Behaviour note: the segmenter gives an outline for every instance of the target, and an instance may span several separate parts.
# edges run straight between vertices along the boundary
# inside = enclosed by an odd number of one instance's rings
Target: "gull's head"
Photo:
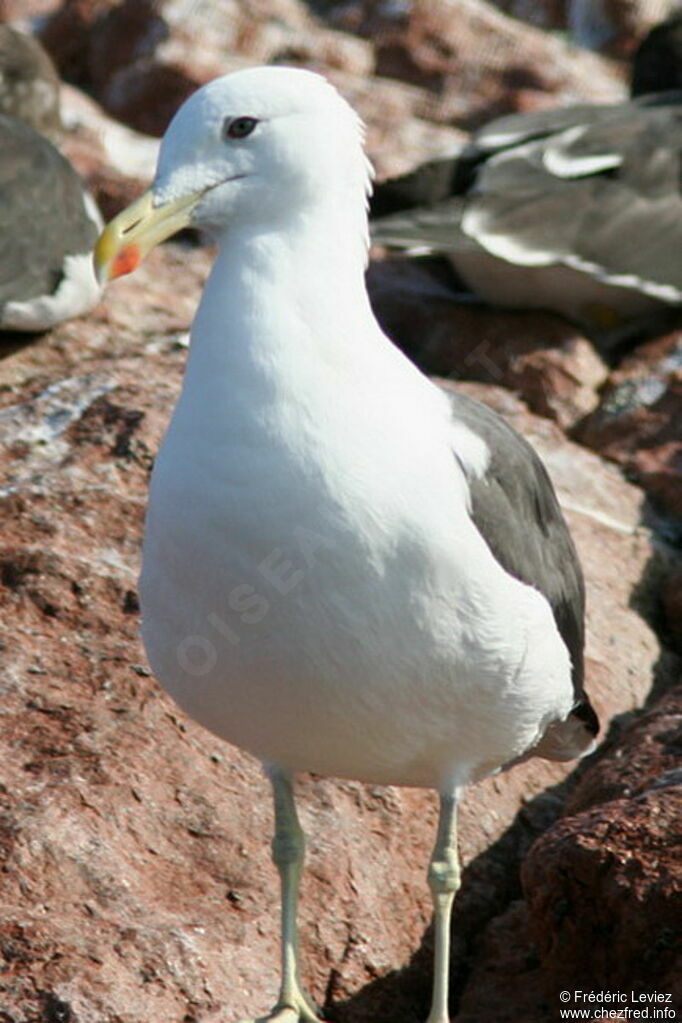
[[[186,226],[202,229],[217,237],[241,224],[270,230],[276,223],[304,216],[323,205],[359,210],[364,219],[370,174],[362,146],[362,123],[349,105],[323,77],[304,70],[279,67],[257,67],[218,78],[194,93],[176,113],[162,142],[155,179],[149,191],[110,222],[97,243],[95,261],[99,280],[107,281],[135,269],[152,248]]]

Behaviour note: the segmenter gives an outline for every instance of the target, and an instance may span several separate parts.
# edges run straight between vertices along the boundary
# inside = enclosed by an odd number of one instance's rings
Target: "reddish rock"
[[[641,484],[664,511],[682,520],[682,333],[676,332],[642,346],[615,371],[610,375],[598,408],[581,424],[576,434],[579,440],[620,464],[635,479]]]
[[[518,1019],[535,1023],[556,1023],[559,1007],[584,1008],[590,1004],[574,996],[573,992],[621,992],[630,1009],[643,1007],[630,996],[660,992],[678,1014],[682,1003],[682,949],[679,938],[679,907],[682,890],[679,823],[682,806],[682,790],[678,781],[655,788],[632,800],[620,799],[558,822],[537,841],[522,866],[525,902],[516,902],[487,926],[476,945],[474,961],[454,1019],[458,1023],[515,1023]],[[559,995],[567,990],[572,996],[564,1002]]]
[[[672,779],[682,764],[682,685],[678,685],[656,702],[652,708],[638,715],[636,719],[618,733],[613,746],[592,768],[584,773],[568,800],[565,813],[572,815],[615,800],[634,799],[668,779]]]
[[[110,0],[65,0],[63,6],[48,21],[40,35],[66,80],[89,90],[108,111],[131,126],[146,133],[161,135],[178,106],[203,80],[194,80],[175,64],[164,65],[154,60],[157,46],[169,34],[153,0],[135,0],[117,4]],[[215,68],[209,78],[218,73]]]
[[[568,802],[567,816],[537,841],[523,865],[523,881],[531,919],[531,929],[541,957],[547,992],[579,989],[670,993],[672,1006],[678,1010],[682,1004],[682,946],[679,923],[682,900],[682,770],[682,687],[681,683],[626,729],[613,747],[585,773]]]
[[[570,49],[554,37],[505,16],[477,0],[449,0],[435,4],[429,0],[415,0],[403,22],[379,36],[376,43],[377,73],[419,85],[438,96],[447,96],[447,116],[459,124],[471,128],[504,113],[554,105],[558,94],[605,102],[621,99],[622,89],[612,71],[608,72],[600,59],[582,51]]]
[[[563,990],[640,992],[670,994],[672,1007],[678,1009],[682,1000],[682,945],[679,927],[682,886],[681,834],[682,806],[682,780],[678,771],[674,777],[664,778],[631,799],[618,799],[562,820],[537,841],[523,865],[523,884],[530,912],[531,928],[541,958],[548,996]]]
[[[95,94],[99,94],[115,76],[118,72],[138,62],[152,61],[159,45],[167,39],[169,33],[168,28],[161,15],[161,6],[153,0],[118,0],[118,2],[94,11],[95,17],[91,22],[86,41],[88,78]]]
[[[539,311],[510,311],[495,309],[473,302],[459,302],[452,296],[452,290],[413,260],[395,258],[372,263],[368,281],[374,309],[386,332],[423,371],[453,379],[496,383],[517,392],[535,413],[555,419],[563,428],[570,428],[595,408],[599,400],[598,391],[607,376],[607,367],[591,343],[559,316]]]

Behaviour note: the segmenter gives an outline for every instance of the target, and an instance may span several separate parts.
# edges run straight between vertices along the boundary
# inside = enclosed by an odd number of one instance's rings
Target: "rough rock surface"
[[[619,98],[603,77],[603,64],[594,55],[568,47],[561,41],[539,30],[506,17],[478,0],[444,0],[436,4],[428,0],[414,0],[405,19],[391,26],[386,25],[376,38],[376,70],[378,74],[413,82],[426,88],[443,102],[445,116],[470,128],[496,116],[516,110],[530,110],[553,104],[552,95],[584,95],[587,100],[607,102]]]
[[[617,462],[654,497],[662,510],[682,521],[682,334],[679,330],[640,346],[610,375],[597,408],[581,424],[575,435],[580,441]]]
[[[614,722],[604,754],[594,765],[592,769],[585,772],[568,799],[565,808],[566,815],[578,814],[612,801],[623,799],[636,799],[653,789],[665,788],[669,784],[678,784],[682,782],[680,771],[682,752],[682,686],[679,682],[644,711]]]
[[[530,914],[531,930],[537,944],[547,991],[615,989],[644,997],[656,993],[670,996],[672,1008],[682,1009],[682,934],[680,930],[682,838],[682,688],[679,684],[673,692],[632,727],[610,753],[584,777],[571,802],[573,811],[585,804],[588,808],[559,822],[537,841],[523,865],[523,880]]]

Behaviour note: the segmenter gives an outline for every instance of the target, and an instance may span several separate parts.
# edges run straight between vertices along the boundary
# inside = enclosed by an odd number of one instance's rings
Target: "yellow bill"
[[[155,206],[152,189],[148,191],[111,220],[98,239],[94,252],[95,273],[101,285],[136,269],[147,255],[155,246],[189,225],[192,210],[201,197],[201,192]]]

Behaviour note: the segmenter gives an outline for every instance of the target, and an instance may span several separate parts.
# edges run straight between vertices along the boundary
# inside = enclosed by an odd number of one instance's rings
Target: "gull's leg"
[[[311,1023],[321,1023],[301,988],[298,976],[298,946],[297,907],[299,886],[304,856],[304,837],[296,811],[291,780],[289,775],[277,769],[270,769],[269,774],[273,789],[275,816],[275,833],[272,844],[273,860],[279,872],[281,885],[281,953],[282,975],[280,991],[277,1003],[271,1013],[258,1019],[255,1023],[297,1023],[302,1020]]]
[[[434,905],[434,924],[435,938],[432,1003],[427,1023],[449,1023],[448,994],[450,947],[450,925],[452,905],[460,883],[460,872],[457,845],[457,829],[456,822],[457,794],[440,795],[440,810],[437,836],[428,871],[428,881]]]
[[[281,910],[282,980],[277,1010],[294,1009],[297,1018],[312,1021],[318,1020],[302,991],[298,977],[298,941],[297,910],[299,887],[304,858],[305,841],[296,810],[291,780],[289,776],[275,769],[270,774],[273,789],[275,813],[275,834],[272,845],[273,860],[279,872],[281,881]]]

